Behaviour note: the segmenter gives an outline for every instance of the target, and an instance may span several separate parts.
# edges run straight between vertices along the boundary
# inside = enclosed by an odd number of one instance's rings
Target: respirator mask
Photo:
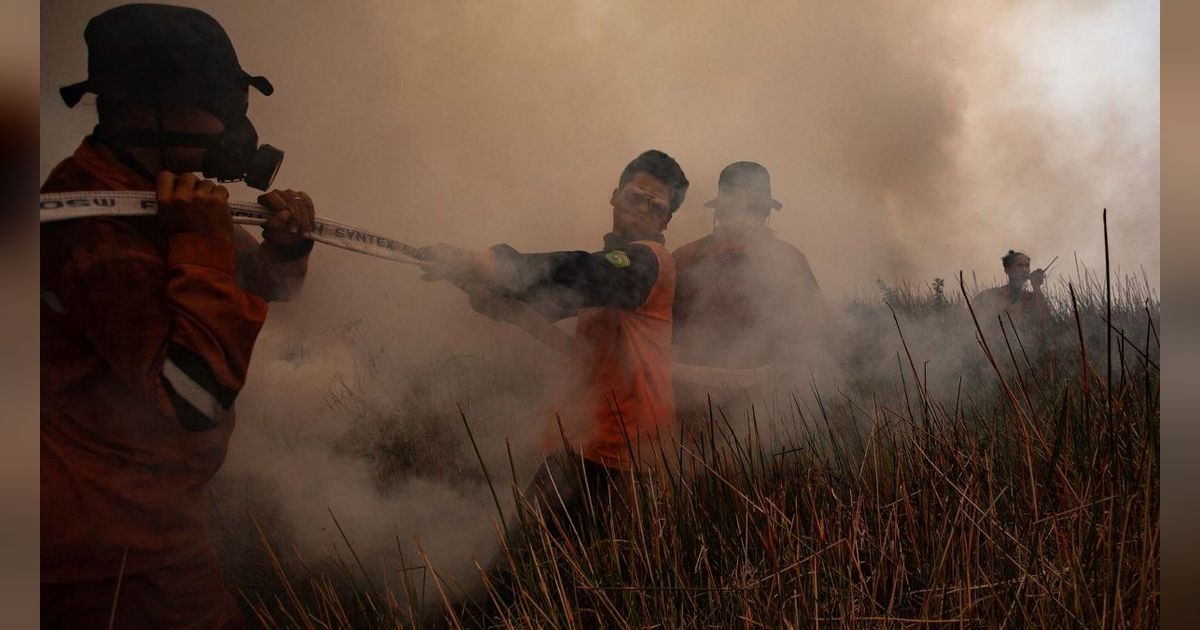
[[[206,150],[202,167],[203,177],[216,179],[221,182],[244,181],[248,186],[264,191],[269,188],[283,160],[284,152],[269,144],[258,145],[258,132],[247,117],[248,103],[243,92],[225,99],[193,104],[220,119],[225,128],[219,133],[207,134],[175,131],[162,129],[162,115],[157,113],[158,129],[150,129],[108,125],[103,123],[97,126],[94,134],[97,139],[112,148],[121,161],[153,180],[155,178],[127,153],[130,148],[159,148],[161,164],[166,164],[165,148],[200,148]]]

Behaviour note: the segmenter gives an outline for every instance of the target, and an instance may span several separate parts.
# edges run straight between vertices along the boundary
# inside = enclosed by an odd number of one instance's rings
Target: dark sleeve
[[[658,262],[655,253],[644,245],[633,244],[625,249],[602,252],[567,251],[535,254],[522,254],[507,245],[497,245],[491,249],[495,254],[494,272],[490,282],[493,290],[526,303],[548,318],[559,319],[573,315],[581,308],[609,306],[632,310],[643,304],[657,280]]]

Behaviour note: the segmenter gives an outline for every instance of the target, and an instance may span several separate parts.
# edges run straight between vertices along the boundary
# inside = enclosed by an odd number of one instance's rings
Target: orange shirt
[[[604,249],[598,252],[575,251],[523,254],[503,244],[491,248],[488,283],[492,291],[525,303],[550,321],[577,316],[576,342],[569,351],[572,368],[565,376],[557,403],[546,411],[551,418],[542,445],[544,452],[554,452],[564,447],[597,464],[618,469],[654,466],[659,461],[658,444],[667,448],[675,430],[675,410],[671,368],[672,307],[675,291],[675,264],[662,242],[646,240],[630,241],[616,232],[604,236]],[[562,419],[561,432],[555,414]]]
[[[244,383],[253,344],[267,314],[266,302],[236,286],[234,247],[230,242],[192,233],[168,234],[155,218],[98,218],[41,225],[41,569],[43,582],[73,582],[117,576],[124,556],[127,575],[195,559],[209,549],[202,488],[222,464],[234,422],[232,401]],[[78,190],[151,190],[153,186],[85,141],[73,155],[55,168],[43,186],[43,192]]]
[[[577,359],[584,384],[583,410],[591,422],[579,444],[583,457],[606,466],[619,469],[653,466],[660,460],[659,446],[668,453],[675,425],[674,395],[671,374],[671,335],[675,280],[675,264],[665,247],[653,241],[634,241],[653,251],[658,262],[658,276],[645,301],[634,310],[610,306],[587,308],[580,310],[576,336],[586,348]]]

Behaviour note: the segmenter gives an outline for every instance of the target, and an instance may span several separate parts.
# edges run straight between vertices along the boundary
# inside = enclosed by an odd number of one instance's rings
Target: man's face
[[[1023,282],[1028,279],[1030,273],[1031,259],[1027,256],[1021,255],[1016,257],[1015,261],[1013,262],[1012,266],[1005,268],[1006,275],[1008,274],[1010,282]]]
[[[613,231],[632,240],[651,240],[657,238],[667,226],[671,218],[670,187],[660,180],[644,172],[638,172],[624,186],[613,191],[610,203],[613,208]]]

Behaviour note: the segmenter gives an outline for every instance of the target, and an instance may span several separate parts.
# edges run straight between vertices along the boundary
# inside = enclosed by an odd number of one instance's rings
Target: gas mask
[[[155,179],[127,152],[129,148],[159,148],[165,159],[165,149],[169,147],[202,148],[206,150],[202,168],[203,175],[221,182],[244,181],[247,185],[264,191],[269,188],[283,160],[284,152],[268,144],[258,145],[257,131],[246,116],[247,102],[243,101],[196,105],[212,114],[225,124],[221,133],[207,134],[162,130],[159,118],[159,130],[99,124],[95,129],[95,137],[110,147],[121,161],[151,179]]]
[[[265,191],[271,185],[284,157],[283,151],[269,144],[258,145],[258,134],[247,116],[243,115],[234,120],[226,122],[225,128],[220,134],[216,134],[208,145],[203,164],[203,176],[215,178],[222,182],[244,180],[247,185]]]

